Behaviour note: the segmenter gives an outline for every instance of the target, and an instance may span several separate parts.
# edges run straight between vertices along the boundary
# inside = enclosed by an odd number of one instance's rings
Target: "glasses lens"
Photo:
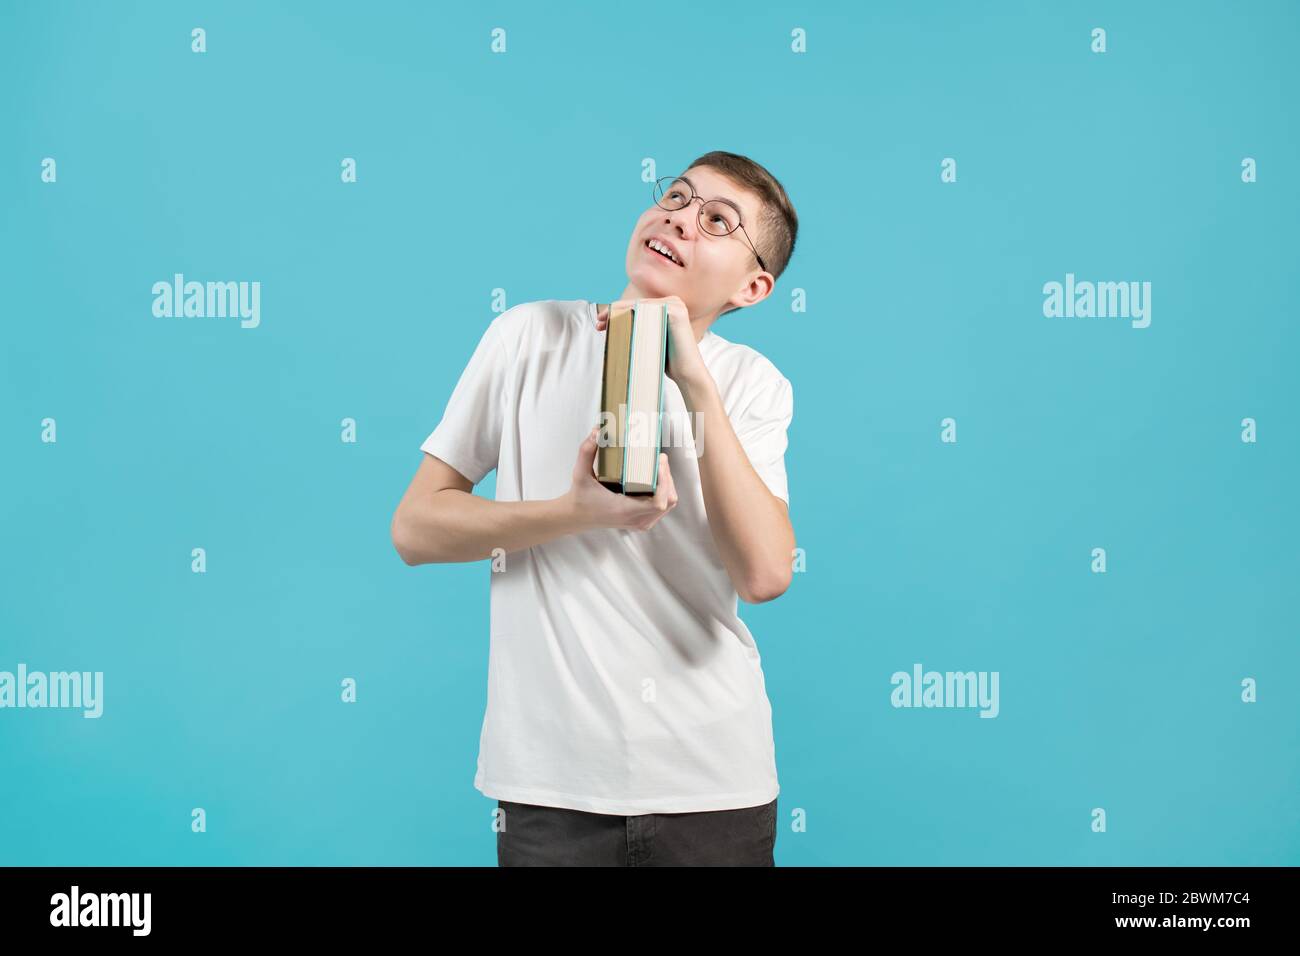
[[[670,209],[678,209],[688,203],[692,195],[691,187],[679,179],[668,177],[657,181],[655,188],[655,200],[660,206]]]
[[[703,204],[700,216],[703,227],[708,231],[716,235],[726,235],[738,228],[740,221],[739,212],[730,204],[718,201],[709,201]]]

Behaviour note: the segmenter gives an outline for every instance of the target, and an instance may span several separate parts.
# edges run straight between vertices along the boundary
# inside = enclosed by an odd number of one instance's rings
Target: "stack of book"
[[[663,391],[668,342],[668,306],[662,303],[652,305],[638,301],[634,304],[618,303],[611,305],[606,332],[600,408],[600,433],[596,461],[596,477],[607,489],[627,495],[653,495],[657,485],[659,456],[662,433]]]

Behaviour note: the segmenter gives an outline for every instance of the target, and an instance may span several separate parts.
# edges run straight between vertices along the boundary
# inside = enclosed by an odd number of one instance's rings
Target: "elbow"
[[[740,595],[745,602],[751,604],[765,603],[781,596],[788,588],[792,579],[792,569],[789,565],[783,564],[754,575],[746,584]]]
[[[415,550],[410,541],[409,529],[400,509],[394,515],[390,528],[390,536],[395,550],[404,563],[409,566],[415,566],[421,563]]]

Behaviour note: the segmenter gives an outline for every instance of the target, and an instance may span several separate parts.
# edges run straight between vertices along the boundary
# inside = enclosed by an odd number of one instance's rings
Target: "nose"
[[[694,199],[679,209],[670,211],[661,210],[664,217],[664,223],[671,227],[675,227],[680,235],[684,238],[692,238],[692,233],[699,225],[699,210]]]

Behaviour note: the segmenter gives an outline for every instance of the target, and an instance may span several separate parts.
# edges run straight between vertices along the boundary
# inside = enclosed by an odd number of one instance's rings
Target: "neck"
[[[717,313],[697,315],[691,313],[691,324],[695,339],[697,343],[701,340],[717,317]],[[641,298],[653,298],[657,296],[648,296],[633,284],[629,284],[620,296],[611,301],[629,301]]]

